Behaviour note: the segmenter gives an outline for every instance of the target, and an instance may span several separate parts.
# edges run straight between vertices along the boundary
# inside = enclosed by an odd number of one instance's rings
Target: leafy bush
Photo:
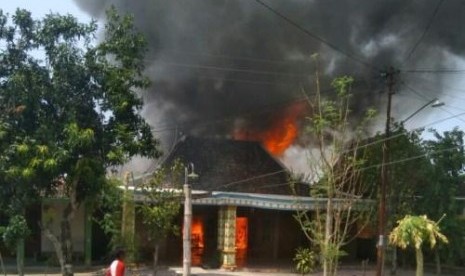
[[[9,223],[6,227],[1,227],[0,230],[1,237],[5,245],[11,250],[15,250],[17,245],[20,240],[28,236],[30,233],[26,220],[23,216],[17,215],[10,218]]]
[[[318,264],[317,258],[318,260],[317,254],[309,248],[305,248],[299,247],[296,251],[295,258],[294,256],[293,260],[296,264],[296,270],[303,275],[307,274],[311,272],[315,269]]]

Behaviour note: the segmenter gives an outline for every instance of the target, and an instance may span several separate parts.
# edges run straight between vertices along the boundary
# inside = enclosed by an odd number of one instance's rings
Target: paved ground
[[[274,270],[268,270],[264,269],[258,270],[248,270],[231,272],[227,271],[217,270],[206,270],[199,268],[194,268],[192,271],[192,275],[215,276],[227,276],[225,275],[236,276],[268,275],[279,276],[299,276],[300,274],[296,273],[286,272],[282,272]],[[376,271],[372,268],[366,271],[359,269],[352,268],[348,269],[343,269],[336,275],[341,276],[372,276],[376,275]],[[157,276],[166,276],[183,275],[175,273],[183,270],[180,268],[170,268],[169,270],[158,273]],[[404,271],[400,271],[395,275],[400,276],[415,276],[415,271]],[[320,276],[324,274],[322,272],[309,274],[315,276]],[[436,275],[433,273],[425,273],[425,276],[431,276]],[[138,274],[141,275],[152,275],[149,273],[145,274]],[[444,276],[453,274],[441,274]],[[388,272],[386,275],[390,275]]]
[[[227,271],[219,269],[203,269],[199,267],[193,267],[191,271],[192,276],[198,275],[207,276],[250,276],[254,275],[287,276],[299,276],[300,274],[293,273],[288,269],[278,269],[256,268],[243,269],[239,271]],[[374,276],[375,272],[374,267],[370,267],[365,271],[356,267],[351,267],[349,268],[345,267],[340,270],[337,276]],[[42,267],[38,268],[26,268],[26,275],[32,275],[57,276],[62,275],[55,269],[49,269]],[[182,267],[167,267],[157,273],[157,276],[173,276],[182,275]],[[78,273],[75,273],[76,276],[99,276],[104,275],[102,269],[96,268],[85,270],[77,268]],[[127,271],[127,276],[148,276],[153,274],[149,269],[139,269],[141,270]],[[401,270],[395,276],[414,276],[415,272],[412,270],[409,271]],[[444,276],[459,275],[463,275],[463,272],[456,274],[441,274]],[[309,274],[312,276],[322,276],[321,272]],[[431,276],[436,275],[433,273],[425,273],[425,276]],[[390,276],[389,272],[387,272],[385,276]],[[7,275],[16,275],[11,273],[7,273]]]

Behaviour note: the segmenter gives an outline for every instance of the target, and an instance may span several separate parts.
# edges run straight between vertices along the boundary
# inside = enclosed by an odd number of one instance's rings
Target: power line
[[[315,34],[306,29],[293,20],[278,11],[269,5],[265,3],[261,0],[256,0],[254,1],[261,5],[272,13],[279,17],[285,21],[305,34],[318,41],[326,45],[337,52],[342,54],[350,59],[371,69],[380,70],[369,63],[365,61],[353,54],[340,48],[334,44]]]
[[[423,97],[418,96],[420,95],[414,94],[416,95],[403,95],[405,96],[416,99],[422,101],[423,101],[427,98]],[[457,110],[465,112],[465,108],[461,107],[454,106],[447,103],[446,106],[448,108],[453,108]],[[448,95],[443,94],[445,93],[441,93],[441,96],[446,96],[450,97],[455,98],[455,97]],[[458,99],[461,99],[459,96]],[[413,97],[414,96],[416,97]]]
[[[291,82],[273,81],[275,82],[267,81],[259,81],[242,79],[234,78],[213,77],[203,75],[198,75],[199,79],[203,79],[220,81],[229,82],[243,83],[247,84],[260,85],[277,86],[278,85],[291,86],[295,86],[296,84],[295,82]]]
[[[191,120],[186,122],[180,123],[173,123],[154,126],[151,127],[152,132],[161,132],[171,130],[185,126],[192,126],[194,123],[197,126],[204,126],[228,122],[235,120],[238,116],[245,117],[255,116],[256,115],[271,112],[279,108],[285,108],[286,106],[294,104],[300,102],[308,102],[308,96],[317,95],[314,93],[304,96],[299,96],[288,100],[270,104],[259,107],[259,111],[257,108],[247,110],[243,113],[239,113],[229,114],[224,117],[211,120],[207,121],[203,120],[200,124],[196,124],[197,120]],[[328,88],[321,91],[323,93],[328,92],[333,90],[333,88]],[[354,86],[358,85],[362,82],[355,82]]]
[[[414,45],[408,54],[405,60],[404,59],[404,64],[408,61],[417,48],[424,38],[426,34],[429,30],[432,25],[432,24],[441,5],[444,1],[445,0],[439,0],[438,3],[437,3],[433,13],[428,22],[425,29],[420,37]]]
[[[396,160],[387,162],[383,164],[381,163],[361,168],[355,169],[354,172],[360,172],[371,169],[376,168],[383,166],[389,166],[398,164],[415,160],[425,157],[437,154],[454,150],[463,145],[455,145],[455,146],[443,149],[432,151],[417,155]],[[279,170],[263,174],[258,175],[251,177],[231,182],[226,183],[215,187],[216,189],[229,187],[235,185],[242,184],[254,180],[271,176],[282,173],[286,173],[289,172],[285,169]],[[279,184],[273,184],[273,186],[285,185],[291,183],[290,182],[286,183]]]
[[[414,89],[408,85],[404,82],[402,82],[406,88],[407,88],[416,94],[426,99],[426,97],[419,92]],[[442,107],[440,107],[441,110],[451,115],[455,116],[455,114],[449,111]],[[459,120],[464,123],[465,123],[465,120],[459,117],[455,117],[458,119],[456,120]]]
[[[465,116],[465,112],[460,113],[456,114],[455,114],[451,116],[435,121],[432,123],[427,124],[420,128],[416,128],[419,130],[430,126],[433,125],[444,122],[445,121],[462,116]]]
[[[451,151],[457,148],[463,146],[461,145],[457,145],[452,147],[444,149],[427,152],[426,153],[410,157],[405,158],[398,160],[388,162],[383,165],[388,165],[388,166],[406,162],[411,161],[425,157],[432,155],[433,155],[444,152]],[[380,167],[384,164],[377,164],[354,170],[358,172],[374,168]]]
[[[465,116],[465,112],[461,112],[463,113],[456,114],[452,116],[447,117],[428,123],[419,127],[418,127],[411,129],[411,131],[415,131],[424,129],[427,127],[438,124],[451,119],[461,116]],[[391,136],[387,138],[382,138],[372,142],[361,145],[357,147],[358,149],[367,147],[381,143],[388,140],[394,139],[401,136],[405,135],[406,134],[402,132]]]
[[[448,104],[447,107],[456,109],[457,110],[465,112],[465,109],[463,107],[459,107]]]
[[[442,84],[438,84],[429,78],[412,77],[414,78],[423,81],[429,82],[434,85],[440,85],[442,89],[443,88],[447,88],[445,89],[461,92],[465,92],[465,89],[455,88],[457,87],[452,87],[446,84],[440,83]],[[442,96],[446,96],[451,98],[455,98],[460,100],[464,100],[465,102],[465,98],[457,96],[457,95],[449,93],[443,92],[441,90],[440,95]],[[432,92],[436,92],[431,89],[431,88],[427,90],[429,90]]]
[[[281,169],[283,170],[280,170],[268,173],[255,176],[232,182],[231,182],[214,187],[217,188],[226,188],[233,185],[242,184],[242,183],[258,179],[271,176],[282,173],[287,173],[287,170],[285,169]]]
[[[233,114],[228,115],[224,117],[208,121],[204,121],[200,124],[196,124],[196,126],[204,126],[221,123],[228,122],[235,120],[239,116],[246,117],[274,111],[277,108],[283,108],[286,106],[294,104],[294,103],[306,101],[306,97],[297,97],[287,101],[268,105],[263,107],[267,108],[258,111],[255,109],[249,111],[245,113]],[[178,124],[170,124],[164,127],[152,128],[152,132],[160,132],[168,130],[172,130],[177,127],[188,126],[192,125],[196,121],[191,121]]]
[[[220,54],[209,53],[201,52],[188,52],[175,49],[158,49],[161,51],[169,52],[178,53],[191,56],[203,56],[215,58],[219,59],[236,60],[249,61],[265,63],[271,63],[276,64],[287,65],[290,63],[298,62],[307,63],[311,63],[307,61],[300,61],[284,60],[270,59],[258,58],[254,57],[254,58],[246,56],[236,56]]]
[[[465,73],[465,69],[455,69],[444,68],[440,69],[417,69],[401,70],[401,72],[406,73],[418,73],[425,74],[423,73],[432,74],[449,74],[453,73],[456,74],[460,74]]]
[[[234,72],[247,73],[278,76],[299,77],[299,78],[306,77],[310,77],[310,74],[298,73],[290,73],[275,71],[266,71],[250,69],[246,69],[227,67],[215,66],[196,64],[178,63],[174,62],[158,61],[158,63],[166,65],[179,67],[199,69],[213,70],[222,71],[230,71]]]

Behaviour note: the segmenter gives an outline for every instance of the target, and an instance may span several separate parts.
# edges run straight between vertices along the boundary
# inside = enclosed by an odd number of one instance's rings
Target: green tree
[[[446,217],[441,222],[443,233],[452,241],[449,246],[445,247],[440,246],[435,249],[434,253],[437,266],[437,271],[440,272],[440,259],[447,261],[449,265],[461,265],[465,259],[463,249],[465,245],[463,238],[465,234],[465,222],[458,217],[462,212],[464,206],[456,200],[457,196],[461,196],[465,194],[463,183],[465,179],[464,172],[465,164],[464,141],[464,132],[456,128],[441,134],[432,129],[433,139],[424,142],[424,146],[427,153],[427,158],[432,163],[430,176],[431,180],[425,185],[418,187],[417,191],[418,199],[417,212],[421,212],[426,214],[433,219],[438,220],[446,213]]]
[[[143,74],[146,43],[143,37],[134,30],[131,17],[118,15],[113,9],[108,12],[103,41],[95,42],[97,27],[95,23],[85,24],[79,23],[74,17],[51,14],[40,20],[33,19],[27,10],[17,10],[14,15],[9,16],[0,11],[0,43],[2,47],[0,54],[0,121],[0,173],[2,188],[13,192],[20,191],[9,205],[22,205],[42,195],[60,192],[69,199],[61,218],[61,253],[58,257],[62,262],[62,275],[72,275],[72,236],[70,223],[74,218],[76,211],[82,203],[95,198],[103,188],[107,168],[124,163],[135,155],[150,157],[158,156],[157,142],[152,135],[150,128],[140,114],[143,102],[136,92],[147,87],[149,83]]]
[[[121,242],[122,240],[121,232],[122,218],[122,206],[124,198],[124,190],[120,188],[125,186],[122,180],[116,177],[108,177],[99,196],[98,204],[95,205],[96,210],[102,214],[102,217],[96,221],[100,226],[106,235],[110,238],[109,251],[112,251],[118,247],[122,246]]]
[[[361,168],[365,162],[363,149],[358,148],[365,133],[365,128],[369,119],[374,115],[374,110],[368,110],[360,125],[352,125],[349,119],[351,115],[350,106],[352,77],[341,77],[336,79],[331,83],[336,93],[332,99],[322,99],[318,92],[315,101],[309,100],[314,114],[309,117],[308,129],[315,142],[314,148],[310,152],[309,168],[312,176],[310,188],[310,196],[321,199],[322,204],[317,204],[315,211],[299,211],[295,216],[308,240],[317,248],[320,255],[324,275],[337,275],[338,261],[344,254],[342,247],[355,237],[350,234],[357,223],[365,223],[364,219],[371,208],[368,202],[361,199],[367,192],[368,185],[361,181]],[[319,93],[319,85],[317,81],[317,90]]]
[[[389,242],[394,245],[402,248],[413,247],[415,251],[417,267],[416,270],[416,276],[423,276],[423,266],[424,261],[422,247],[423,243],[429,243],[432,249],[435,247],[438,240],[447,243],[448,241],[447,237],[441,233],[438,223],[428,219],[426,215],[420,216],[416,216],[406,215],[404,218],[398,221],[398,225],[393,229],[389,236]]]
[[[153,175],[150,180],[142,185],[142,189],[145,199],[139,210],[142,215],[142,220],[147,230],[149,238],[153,244],[153,272],[155,276],[157,272],[159,250],[160,242],[164,240],[170,233],[176,233],[179,231],[178,226],[174,223],[174,219],[179,213],[181,202],[183,195],[181,192],[182,185],[176,181],[182,179],[183,167],[180,162],[175,162],[171,168],[159,168]]]
[[[17,256],[17,268],[19,276],[24,274],[23,268],[24,264],[24,258],[23,254],[19,254],[24,250],[17,248],[24,246],[24,239],[30,234],[30,230],[24,217],[20,215],[15,215],[10,217],[8,225],[4,227],[0,227],[0,235],[2,240],[6,247],[12,251],[16,251]],[[4,272],[3,263],[3,259],[1,264]]]
[[[420,187],[424,187],[430,180],[432,165],[426,157],[420,157],[427,153],[423,146],[422,131],[407,131],[402,125],[394,124],[389,141],[389,156],[393,163],[389,165],[389,196],[389,223],[392,227],[398,220],[414,210],[415,207],[414,200]],[[367,149],[365,155],[367,169],[362,176],[365,182],[369,183],[373,183],[372,189],[372,194],[376,196],[380,181],[382,158],[382,149],[385,137],[383,133],[378,133],[366,141]],[[407,162],[409,158],[420,156],[411,162]],[[407,160],[406,162],[396,163],[397,160]]]
[[[426,153],[421,136],[422,130],[408,131],[400,124],[395,123],[392,127],[392,131],[389,141],[389,156],[392,163],[388,165],[389,167],[388,181],[389,185],[387,198],[388,198],[387,232],[389,233],[397,221],[406,215],[413,213],[416,208],[416,201],[418,197],[418,192],[430,186],[432,182],[431,174],[433,169],[430,161],[425,157]],[[371,195],[380,195],[378,190],[380,186],[381,176],[382,152],[383,142],[385,138],[384,133],[378,133],[366,141],[367,146],[366,155],[366,169],[362,176],[364,183],[373,183]],[[397,248],[393,247],[389,256],[391,257],[391,273],[395,274],[397,270]],[[377,217],[372,219],[374,229],[376,227]],[[399,160],[407,160],[404,162],[395,162]],[[409,160],[413,157],[420,157],[413,160]]]

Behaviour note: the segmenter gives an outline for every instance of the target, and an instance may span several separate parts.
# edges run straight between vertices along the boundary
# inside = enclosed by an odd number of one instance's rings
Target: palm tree
[[[423,253],[421,248],[424,242],[428,242],[432,248],[434,248],[438,240],[448,244],[448,240],[446,236],[440,232],[439,224],[440,220],[437,222],[428,219],[426,215],[416,216],[406,215],[404,218],[398,221],[398,225],[393,230],[389,236],[389,242],[394,245],[404,249],[410,246],[414,247],[416,255],[416,262],[417,266],[416,271],[416,276],[423,276]]]

